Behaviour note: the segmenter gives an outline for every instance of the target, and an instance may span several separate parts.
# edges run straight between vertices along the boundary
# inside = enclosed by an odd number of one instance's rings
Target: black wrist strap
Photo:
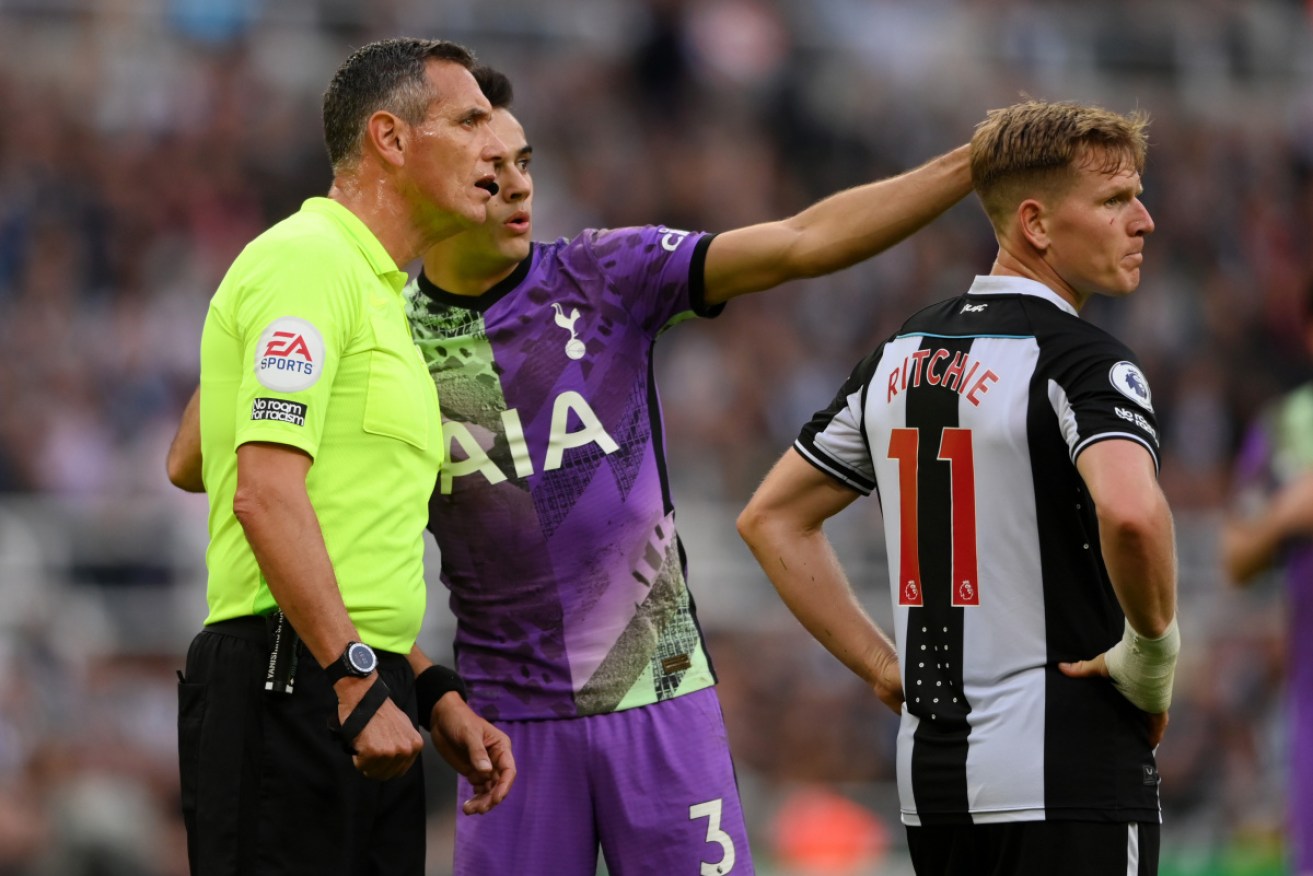
[[[467,688],[463,680],[454,670],[435,664],[416,676],[415,687],[418,719],[425,730],[431,729],[432,712],[439,699],[447,693],[454,691],[458,693],[463,700],[468,700]]]
[[[327,679],[330,686],[333,686],[338,681],[347,675],[347,668],[345,662],[340,658],[323,667],[324,674]]]
[[[390,695],[390,690],[380,676],[360,700],[344,722],[339,725],[335,714],[329,717],[329,730],[339,742],[347,753],[354,756],[357,752],[353,744],[354,740],[362,731]]]

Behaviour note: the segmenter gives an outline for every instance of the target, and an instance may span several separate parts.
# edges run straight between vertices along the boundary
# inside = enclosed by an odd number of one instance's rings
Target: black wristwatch
[[[335,661],[324,667],[324,671],[331,685],[347,675],[362,678],[369,676],[377,668],[378,662],[377,656],[371,647],[361,642],[350,642],[340,657]]]

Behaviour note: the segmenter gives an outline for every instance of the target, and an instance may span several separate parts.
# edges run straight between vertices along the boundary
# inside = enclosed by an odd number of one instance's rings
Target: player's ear
[[[1047,250],[1051,242],[1049,235],[1048,220],[1048,212],[1043,203],[1031,197],[1021,202],[1016,209],[1015,218],[1017,230],[1035,250],[1042,253]]]
[[[384,162],[399,167],[404,164],[405,150],[408,141],[409,127],[401,118],[385,110],[379,110],[372,114],[366,123],[364,138],[364,148],[375,152]]]

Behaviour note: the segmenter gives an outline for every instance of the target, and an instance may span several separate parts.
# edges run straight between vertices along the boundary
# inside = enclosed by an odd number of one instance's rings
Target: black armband
[[[468,700],[467,688],[462,678],[453,670],[446,667],[434,664],[418,675],[415,680],[415,687],[417,706],[417,713],[421,724],[427,731],[431,726],[433,709],[442,696],[453,691],[457,692],[463,700]]]

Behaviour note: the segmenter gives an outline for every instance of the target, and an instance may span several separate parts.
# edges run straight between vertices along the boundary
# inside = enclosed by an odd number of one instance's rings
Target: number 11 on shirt
[[[937,458],[950,464],[952,606],[957,607],[979,605],[974,457],[971,430],[963,428],[949,427],[942,430]],[[896,460],[899,466],[900,573],[899,586],[899,606],[924,606],[924,593],[919,562],[918,481],[920,430],[916,428],[894,428],[890,435],[888,458]]]

